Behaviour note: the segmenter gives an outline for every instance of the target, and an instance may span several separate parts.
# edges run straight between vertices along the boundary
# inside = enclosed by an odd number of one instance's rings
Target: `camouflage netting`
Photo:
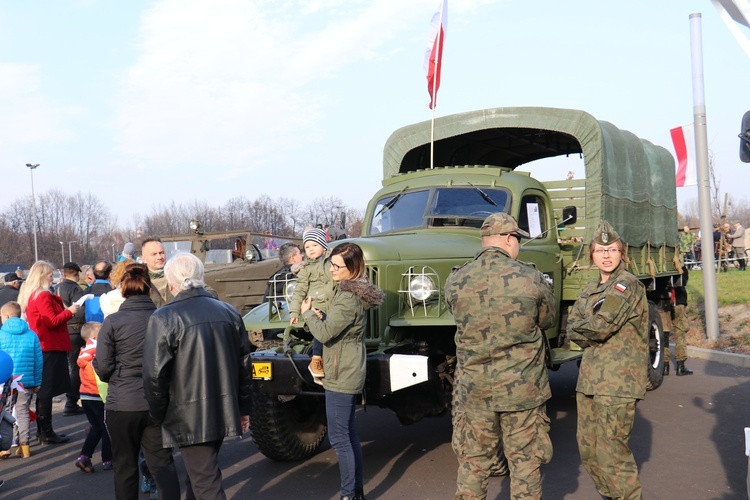
[[[543,158],[582,153],[586,170],[586,241],[591,241],[598,219],[605,218],[617,229],[624,241],[633,246],[677,246],[677,209],[674,162],[672,155],[663,147],[657,146],[607,122],[598,120],[583,111],[562,109],[521,107],[517,108],[496,108],[447,116],[434,120],[434,166],[477,165],[494,165],[515,168],[523,164]],[[384,179],[403,172],[430,168],[430,147],[431,123],[427,121],[398,129],[388,139],[384,151]]]

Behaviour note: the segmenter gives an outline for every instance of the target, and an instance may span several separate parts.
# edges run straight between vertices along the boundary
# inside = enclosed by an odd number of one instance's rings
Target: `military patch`
[[[594,304],[593,309],[593,313],[595,314],[598,312],[602,305],[605,300],[605,298],[601,298]]]
[[[625,284],[621,283],[617,283],[614,288],[620,292],[625,292],[627,288]]]

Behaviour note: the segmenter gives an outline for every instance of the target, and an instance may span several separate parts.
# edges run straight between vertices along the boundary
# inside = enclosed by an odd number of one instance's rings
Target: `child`
[[[333,282],[330,271],[330,265],[328,258],[326,233],[321,229],[312,227],[303,233],[303,247],[307,258],[297,275],[297,284],[293,294],[290,309],[290,325],[297,324],[300,313],[301,302],[307,297],[311,298],[313,307],[325,313],[333,293]],[[322,344],[314,339],[313,344],[312,359],[308,368],[317,384],[323,385],[318,379],[324,377],[322,353]]]
[[[80,397],[82,406],[91,427],[82,447],[81,453],[75,464],[81,471],[89,473],[96,472],[91,460],[98,442],[102,440],[102,448],[101,453],[103,470],[109,470],[113,469],[111,446],[109,436],[106,429],[104,419],[104,403],[100,395],[94,370],[91,364],[96,353],[97,337],[102,323],[94,322],[88,322],[81,328],[81,335],[87,344],[81,349],[77,362],[80,369],[81,384],[80,389]]]
[[[29,437],[30,405],[33,395],[39,391],[42,379],[43,357],[39,340],[35,332],[29,329],[28,323],[21,318],[21,307],[17,301],[9,301],[0,308],[0,317],[3,323],[0,329],[0,349],[8,353],[14,363],[13,376],[22,376],[20,382],[27,392],[16,394],[13,404],[16,412],[16,425],[19,446],[16,454],[25,458],[30,458]],[[3,458],[7,458],[11,454],[7,451]]]

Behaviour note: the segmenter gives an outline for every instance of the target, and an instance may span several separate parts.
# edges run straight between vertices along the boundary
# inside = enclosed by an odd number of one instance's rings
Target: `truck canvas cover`
[[[677,246],[677,208],[674,159],[667,150],[580,110],[533,107],[506,107],[457,114],[435,119],[434,128],[434,166],[488,165],[512,168],[543,158],[582,153],[586,172],[585,189],[586,217],[585,242],[591,241],[598,219],[606,219],[616,228],[625,242],[632,246]],[[431,123],[426,121],[399,129],[392,134],[385,145],[383,171],[384,179],[406,172],[430,168],[430,149]]]

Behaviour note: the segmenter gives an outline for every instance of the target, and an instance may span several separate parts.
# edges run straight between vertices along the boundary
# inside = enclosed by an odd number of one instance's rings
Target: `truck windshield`
[[[425,227],[429,224],[433,226],[460,226],[479,227],[484,219],[493,212],[507,212],[510,198],[507,190],[467,187],[459,188],[436,188],[400,193],[381,198],[376,205],[370,228],[370,234],[374,234],[411,228]],[[395,196],[400,196],[396,202],[385,208]]]

